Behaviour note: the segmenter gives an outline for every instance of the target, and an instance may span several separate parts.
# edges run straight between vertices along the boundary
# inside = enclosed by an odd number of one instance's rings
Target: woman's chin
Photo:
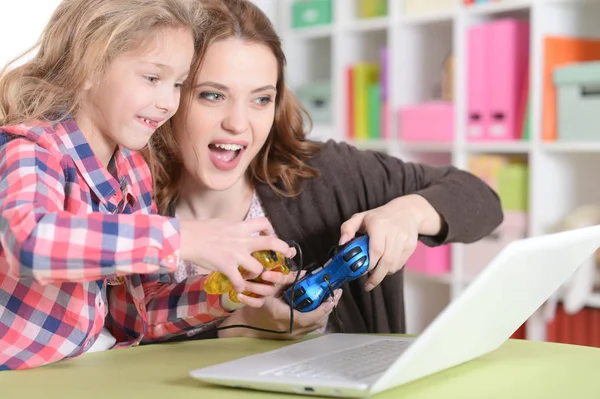
[[[239,181],[241,176],[238,175],[234,176],[224,176],[223,173],[213,174],[211,173],[212,176],[208,177],[205,181],[205,187],[210,190],[215,191],[223,191],[227,190],[231,188]],[[229,172],[228,175],[232,175]]]

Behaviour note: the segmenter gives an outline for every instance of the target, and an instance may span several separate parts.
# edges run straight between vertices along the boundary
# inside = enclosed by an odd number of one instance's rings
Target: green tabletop
[[[281,347],[292,342],[233,338],[154,345],[92,353],[44,367],[29,370],[0,372],[0,397],[4,399],[21,397],[42,399],[57,398],[174,398],[214,399],[225,398],[297,398],[301,396],[259,392],[213,386],[195,380],[188,376],[189,370]],[[510,340],[496,351],[465,364],[374,396],[378,399],[391,398],[429,399],[448,398],[492,398],[563,399],[600,398],[600,349],[568,345],[516,340]]]

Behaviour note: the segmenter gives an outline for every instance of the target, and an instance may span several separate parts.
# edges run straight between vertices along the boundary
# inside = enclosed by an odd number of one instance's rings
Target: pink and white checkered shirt
[[[203,289],[204,277],[193,277],[176,284],[169,275],[176,270],[179,260],[179,225],[176,219],[157,215],[151,196],[151,176],[147,164],[139,153],[122,148],[117,150],[108,168],[102,166],[72,118],[55,125],[39,124],[0,127],[0,370],[24,369],[39,366],[82,354],[93,345],[105,323],[117,340],[117,347],[136,345],[141,341],[159,340],[182,334],[226,313],[221,307],[219,297],[206,295]]]

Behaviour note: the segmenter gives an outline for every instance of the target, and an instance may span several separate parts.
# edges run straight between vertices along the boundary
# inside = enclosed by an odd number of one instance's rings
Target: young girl
[[[192,221],[152,215],[151,182],[148,166],[137,151],[145,147],[152,134],[173,115],[179,105],[180,89],[187,77],[194,54],[194,41],[202,24],[200,8],[189,0],[65,0],[56,10],[45,29],[33,60],[0,74],[0,288],[0,370],[35,367],[94,350],[112,348],[116,339],[103,327],[108,313],[107,325],[123,347],[184,332],[223,312],[218,297],[205,296],[202,279],[189,279],[181,285],[160,285],[160,275],[144,274],[176,272],[179,258],[225,273],[239,289],[269,296],[276,288],[263,284],[246,284],[237,268],[239,264],[255,277],[263,268],[250,254],[257,249],[269,249],[293,255],[287,243],[269,236],[249,237],[253,232],[273,231],[266,218],[246,224],[214,220]],[[107,307],[107,283],[115,286]],[[262,304],[261,300],[245,302],[254,307]]]
[[[485,236],[501,223],[503,217],[498,196],[477,177],[453,167],[435,167],[405,162],[378,152],[360,151],[348,144],[329,141],[322,144],[305,139],[302,109],[286,86],[284,72],[285,60],[280,40],[268,19],[257,7],[247,0],[197,0],[203,4],[208,15],[198,46],[200,54],[192,70],[189,87],[183,91],[180,109],[161,134],[153,136],[156,199],[161,213],[189,218],[218,218],[235,222],[266,214],[280,238],[298,242],[304,253],[305,263],[325,264],[331,247],[350,241],[359,230],[370,234],[371,273],[344,286],[337,313],[342,324],[328,322],[328,329],[350,332],[404,332],[403,280],[400,271],[420,240],[430,246],[453,242],[472,242]],[[289,319],[288,307],[279,299],[270,298],[261,309],[241,308],[220,325],[243,324],[284,331]],[[321,325],[331,310],[330,303],[312,314],[295,313],[296,327],[303,334]],[[220,336],[242,335],[265,336],[262,332],[238,328],[219,332]],[[183,270],[188,276],[195,273],[192,267]]]

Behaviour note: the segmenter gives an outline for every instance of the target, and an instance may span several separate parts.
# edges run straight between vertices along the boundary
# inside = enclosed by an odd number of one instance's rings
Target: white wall
[[[254,3],[265,12],[274,24],[276,24],[278,19],[277,18],[277,0],[250,0]],[[281,1],[283,0],[278,0]]]
[[[0,25],[0,68],[35,44],[52,13],[61,0],[0,0],[0,14],[2,18]],[[277,0],[251,0],[255,3],[265,12],[275,24],[277,21],[276,15],[277,9]],[[23,24],[26,19],[27,25]]]
[[[0,14],[2,17],[2,23],[0,23],[0,65],[3,66],[8,62],[35,44],[52,13],[61,0],[20,0],[16,1],[6,0],[0,0]]]

